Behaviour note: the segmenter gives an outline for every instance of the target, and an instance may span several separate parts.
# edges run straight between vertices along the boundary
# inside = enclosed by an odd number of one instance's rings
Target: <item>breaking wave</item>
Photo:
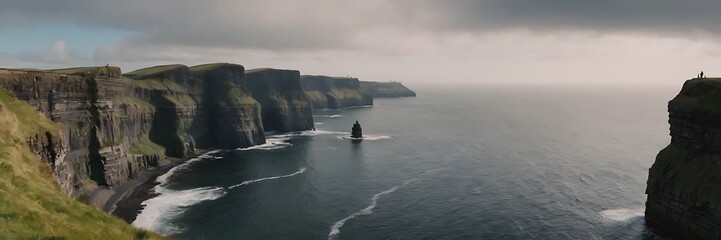
[[[373,141],[386,139],[390,139],[392,138],[391,136],[383,135],[364,134],[363,137],[364,138],[355,138],[348,136],[341,136],[337,137],[340,139],[351,140],[362,140]],[[347,133],[342,133],[345,134]]]
[[[221,188],[213,187],[207,187],[185,190],[174,190],[167,188],[168,183],[171,177],[179,171],[186,169],[195,162],[206,159],[217,159],[222,157],[212,156],[222,150],[214,150],[201,155],[172,168],[167,172],[157,177],[156,181],[158,185],[154,187],[152,191],[159,195],[141,202],[142,209],[132,224],[137,227],[159,232],[168,235],[180,232],[182,230],[166,221],[176,216],[182,212],[184,208],[198,203],[203,201],[212,200],[222,197],[226,192]]]
[[[314,118],[340,118],[344,116],[342,115],[337,114],[333,115],[313,115]]]
[[[267,180],[271,180],[275,179],[291,177],[296,175],[301,174],[307,170],[307,168],[303,167],[298,170],[298,171],[291,174],[263,178],[252,180],[248,180],[243,182],[239,184],[234,185],[228,188],[229,189],[233,189],[237,187]]]

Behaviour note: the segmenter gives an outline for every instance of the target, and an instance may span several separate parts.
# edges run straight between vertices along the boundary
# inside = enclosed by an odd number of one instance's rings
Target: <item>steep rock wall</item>
[[[53,166],[57,167],[63,159],[63,154],[55,151],[61,148],[59,142],[60,127],[24,101],[18,99],[5,89],[0,88],[0,217],[0,234],[2,239],[162,239],[161,236],[134,228],[121,220],[104,213],[97,209],[80,203],[65,195],[57,186],[53,175]]]
[[[650,223],[683,238],[690,239],[721,239],[721,79],[708,79],[694,79],[686,81],[681,92],[668,104],[671,143],[657,155],[655,162],[649,171],[649,178],[647,184],[646,220]]]
[[[246,70],[245,85],[254,98],[262,105],[262,116],[264,129],[267,131],[276,131],[283,132],[309,130],[313,128],[312,105],[310,101],[301,88],[300,77],[300,72],[295,70],[263,69]]]
[[[244,69],[241,65],[227,64],[207,64],[190,68],[182,65],[174,65],[158,66],[139,70],[126,74],[142,94],[157,109],[154,119],[154,125],[149,138],[164,147],[168,156],[181,157],[194,153],[196,148],[228,148],[247,147],[265,142],[259,104],[253,100],[243,86]]]
[[[28,139],[29,147],[51,166],[55,180],[63,191],[72,196],[82,196],[94,191],[101,184],[112,188],[138,176],[139,172],[158,165],[165,156],[184,157],[195,153],[196,149],[248,147],[265,142],[259,105],[243,87],[244,67],[232,64],[208,64],[191,68],[181,65],[159,66],[135,71],[124,77],[118,68],[109,66],[38,71],[25,71],[0,68],[0,87],[4,88],[58,124],[58,132],[35,136]]]
[[[370,95],[375,98],[382,98],[405,97],[415,97],[416,93],[409,89],[400,82],[380,82],[364,81],[360,81],[360,88],[366,93]]]
[[[117,185],[132,177],[139,170],[153,165],[153,161],[160,157],[158,153],[145,154],[133,154],[129,150],[134,142],[148,132],[153,110],[150,105],[128,95],[131,89],[121,76],[118,68],[107,67],[94,69],[66,69],[43,72],[0,70],[0,85],[43,113],[59,125],[59,139],[47,139],[57,146],[55,152],[61,156],[51,161],[56,179],[62,190],[71,195],[76,195],[96,183],[100,185]]]
[[[322,76],[303,75],[301,78],[302,87],[315,109],[334,109],[357,106],[373,105],[373,98],[361,90],[359,80],[354,78],[345,78]]]

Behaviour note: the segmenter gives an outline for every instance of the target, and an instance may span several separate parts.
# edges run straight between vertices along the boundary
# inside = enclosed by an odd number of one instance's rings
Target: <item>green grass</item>
[[[229,66],[242,66],[240,65],[229,63],[209,63],[207,64],[198,65],[191,67],[190,66],[190,71],[198,73],[199,72],[204,72],[214,70],[222,67]]]
[[[157,74],[177,69],[186,67],[185,65],[177,64],[173,64],[169,65],[162,65],[145,68],[136,70],[129,73],[127,73],[124,75],[137,79],[141,79]]]
[[[274,70],[270,68],[256,68],[254,69],[246,69],[245,71],[246,75],[248,73],[253,73],[267,71]]]
[[[374,82],[360,81],[360,88],[364,91],[373,96],[382,97],[408,96],[415,96],[415,93],[409,89],[399,82]]]
[[[4,89],[0,89],[0,149],[0,239],[161,239],[162,237],[147,231],[137,229],[119,219],[106,214],[95,208],[81,203],[72,199],[62,192],[52,178],[49,165],[41,162],[38,156],[31,152],[26,144],[26,139],[49,132],[58,132],[53,122],[43,116],[30,106],[17,99]]]
[[[657,155],[656,160],[652,168],[656,171],[662,171],[661,177],[668,183],[672,183],[675,191],[679,192],[683,195],[689,195],[695,198],[701,202],[721,203],[721,174],[719,174],[721,168],[707,159],[702,159],[702,155],[689,151],[675,143],[671,143]]]
[[[116,98],[116,101],[120,102],[125,104],[132,105],[139,108],[154,108],[154,106],[150,103],[144,100],[138,98],[125,96],[121,96]]]
[[[152,155],[154,154],[161,155],[165,152],[165,148],[153,142],[149,139],[148,135],[144,135],[139,139],[133,142],[133,143],[129,149],[130,153],[134,154],[147,155]]]
[[[701,79],[692,79],[685,82],[682,91],[669,103],[669,110],[702,113],[718,115],[721,115],[721,78],[705,78]]]
[[[143,79],[141,80],[131,80],[130,82],[135,85],[141,88],[149,89],[162,90],[169,90],[174,92],[183,93],[190,93],[189,89],[175,82],[170,80],[156,79]]]
[[[336,97],[336,99],[362,99],[363,97],[359,90],[355,89],[341,88],[332,88],[329,94]]]
[[[88,67],[78,67],[72,68],[54,69],[46,70],[44,71],[63,74],[80,75],[86,75],[87,73],[100,74],[105,74],[109,72],[116,72],[119,76],[121,72],[120,68],[112,66],[107,67],[105,66],[92,66]]]

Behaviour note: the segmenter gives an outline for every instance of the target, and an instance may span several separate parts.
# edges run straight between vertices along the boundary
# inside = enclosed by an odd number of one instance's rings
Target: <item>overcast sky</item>
[[[459,0],[455,1],[429,0],[366,0],[362,1],[340,0],[251,0],[247,1],[133,0],[116,1],[66,0],[0,0],[0,67],[29,67],[46,68],[110,64],[122,67],[126,71],[153,65],[175,63],[190,65],[211,62],[229,62],[241,64],[247,68],[266,67],[297,69],[303,73],[358,77],[363,80],[400,81],[410,84],[437,83],[564,83],[587,84],[609,83],[618,84],[676,84],[703,70],[710,75],[721,75],[721,2],[712,0],[606,0],[602,1],[570,0]]]

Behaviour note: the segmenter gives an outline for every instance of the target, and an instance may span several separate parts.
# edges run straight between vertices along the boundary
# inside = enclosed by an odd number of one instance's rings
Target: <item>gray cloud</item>
[[[590,1],[568,0],[489,0],[483,1],[461,0],[452,2],[435,0],[428,0],[426,4],[416,5],[421,7],[418,12],[431,12],[436,11],[441,13],[435,20],[434,26],[438,28],[475,31],[480,30],[511,28],[525,28],[535,30],[581,30],[604,31],[632,31],[685,34],[696,31],[706,31],[716,34],[721,34],[721,26],[717,24],[721,19],[718,13],[721,9],[721,2],[713,0],[691,0],[687,1],[657,0],[612,0]]]
[[[721,34],[721,14],[721,2],[710,0],[675,1],[667,0],[614,0],[592,1],[562,0],[487,0],[483,1],[463,0],[452,1],[432,0],[366,1],[332,0],[307,1],[291,0],[278,1],[258,0],[243,1],[209,0],[205,1],[173,0],[142,1],[138,0],[116,1],[70,0],[41,1],[37,0],[9,1],[2,0],[0,4],[0,25],[22,25],[64,22],[125,30],[137,33],[126,41],[128,45],[169,45],[267,49],[272,50],[361,48],[366,45],[357,39],[358,35],[371,33],[380,28],[409,32],[418,32],[432,34],[447,34],[455,32],[488,33],[509,29],[528,29],[536,31],[573,30],[596,31],[627,31],[684,36],[694,36],[705,33]],[[376,41],[383,41],[383,35],[378,35]]]

